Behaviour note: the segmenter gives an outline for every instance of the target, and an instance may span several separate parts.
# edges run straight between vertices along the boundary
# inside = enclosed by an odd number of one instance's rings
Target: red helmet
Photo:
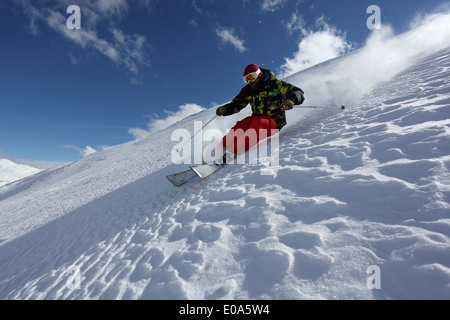
[[[260,71],[260,68],[255,64],[249,64],[245,69],[243,76],[245,76],[251,73]]]
[[[256,80],[258,77],[261,78],[263,77],[263,74],[258,66],[254,64],[250,64],[245,68],[244,75],[244,82],[246,83],[250,83]]]

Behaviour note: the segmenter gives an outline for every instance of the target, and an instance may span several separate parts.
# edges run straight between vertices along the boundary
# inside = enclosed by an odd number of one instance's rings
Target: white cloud
[[[197,13],[202,14],[202,10],[197,3],[196,0],[193,0],[191,4],[194,9]]]
[[[412,23],[414,29],[395,37],[393,29],[387,25],[382,25],[381,30],[373,30],[366,42],[365,47],[353,52],[347,56],[342,58],[342,63],[330,64],[325,63],[285,78],[286,81],[298,84],[304,90],[308,104],[317,105],[324,105],[331,104],[335,105],[346,104],[352,101],[356,101],[369,93],[375,88],[379,87],[381,83],[386,82],[424,58],[436,52],[449,48],[450,30],[450,12],[421,16]]]
[[[69,30],[66,26],[66,21],[69,15],[66,15],[65,7],[67,3],[60,3],[45,7],[42,5],[48,5],[48,2],[43,2],[43,4],[34,6],[29,0],[21,0],[24,12],[30,19],[30,31],[34,34],[39,33],[38,22],[43,22],[49,27],[64,37],[85,50],[98,52],[109,59],[117,65],[125,68],[132,76],[131,83],[138,83],[136,78],[141,68],[150,66],[150,59],[146,51],[151,47],[147,42],[144,36],[136,34],[126,34],[115,26],[115,20],[119,19],[128,11],[128,5],[126,0],[99,0],[95,1],[79,0],[78,3],[82,8],[81,23],[81,29],[77,30]],[[101,21],[108,26],[105,36],[100,37],[97,30]],[[141,5],[150,6],[150,0],[140,0]]]
[[[111,15],[112,14],[120,16],[124,11],[128,10],[127,0],[98,0],[95,4],[99,11],[103,14],[107,14]]]
[[[433,52],[449,47],[450,31],[450,5],[440,6],[431,14],[419,13],[411,22],[410,26],[412,30],[401,35],[395,41],[390,40],[394,37],[394,30],[388,25],[382,25],[380,30],[373,30],[366,43],[352,63],[341,70],[329,73],[340,75],[339,79],[333,79],[323,78],[323,85],[314,85],[318,92],[314,95],[325,99],[324,92],[341,97],[346,96],[356,98],[356,92],[361,94],[367,92],[377,84],[387,80],[419,59]],[[299,30],[303,36],[299,43],[298,50],[291,58],[285,58],[285,63],[281,67],[280,77],[286,77],[307,68],[347,53],[351,51],[352,47],[346,40],[346,35],[333,27],[328,25],[323,18],[318,19],[316,23],[317,31],[305,29],[302,19],[294,14],[287,26],[288,30]],[[333,91],[330,86],[339,88]],[[308,102],[313,95],[309,94]],[[350,78],[352,83],[347,83]],[[310,89],[309,93],[315,91]],[[350,87],[353,91],[349,92]]]
[[[186,104],[180,106],[178,111],[174,112],[163,110],[167,114],[166,118],[160,119],[153,117],[147,125],[147,129],[137,128],[132,128],[127,131],[137,139],[145,137],[150,134],[155,133],[164,129],[189,116],[197,113],[206,109],[196,104]]]
[[[318,31],[309,30],[304,28],[304,24],[302,19],[296,15],[293,15],[291,21],[287,26],[289,31],[300,30],[303,36],[298,46],[298,50],[292,58],[285,58],[285,64],[281,66],[281,78],[308,68],[322,62],[336,57],[349,52],[351,49],[351,45],[346,40],[346,35],[335,28],[328,25],[323,17],[317,19],[316,24]]]
[[[119,54],[115,47],[107,41],[98,37],[96,31],[83,29],[77,30],[70,30],[66,27],[65,23],[66,19],[60,12],[51,11],[45,19],[49,27],[50,27],[68,39],[72,41],[83,48],[93,48],[106,56],[113,61],[117,61],[119,58]]]
[[[77,151],[80,157],[85,157],[96,152],[97,151],[93,148],[89,146],[87,146],[84,148],[80,148],[76,146],[72,145],[63,145],[62,148],[67,149],[73,149]]]
[[[262,11],[267,12],[272,12],[277,10],[283,7],[286,2],[286,0],[263,0],[261,4],[261,7]]]
[[[247,49],[244,44],[244,41],[237,36],[236,36],[233,28],[225,28],[220,26],[216,29],[216,33],[219,38],[220,38],[221,44],[226,45],[230,45],[232,46],[241,53],[245,52]]]
[[[283,23],[285,24],[288,31],[290,35],[297,31],[301,31],[303,35],[304,34],[306,33],[305,24],[306,24],[301,15],[297,12],[293,12],[290,21],[285,22],[284,20]]]
[[[34,35],[36,35],[39,33],[39,29],[38,24],[39,20],[43,19],[43,15],[40,10],[31,5],[30,0],[19,0],[19,4],[23,7],[24,13],[29,19],[30,20],[29,24],[29,28],[30,32]]]

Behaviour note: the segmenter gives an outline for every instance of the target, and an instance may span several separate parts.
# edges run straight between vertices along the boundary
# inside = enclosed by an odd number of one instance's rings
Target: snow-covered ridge
[[[34,174],[41,171],[40,169],[34,168],[30,166],[18,164],[11,161],[7,159],[0,159],[0,187],[9,183],[16,181]]]
[[[214,114],[214,110],[205,110],[151,136],[97,152],[76,162],[46,171],[0,189],[0,299],[373,299],[450,299],[450,90],[450,48],[419,57],[391,78],[376,83],[361,97],[347,95],[346,111],[323,109],[289,111],[288,125],[280,134],[280,166],[273,176],[260,175],[261,165],[229,165],[205,181],[196,180],[182,188],[175,189],[164,177],[185,167],[171,164],[170,155],[175,142],[171,142],[171,133],[178,128],[194,129],[193,121],[208,121]],[[309,92],[324,79],[328,79],[328,86],[334,89],[333,72],[358,62],[361,56],[353,54],[292,76],[290,81]],[[211,126],[228,128],[246,113],[217,120]],[[380,273],[372,277],[368,269]]]

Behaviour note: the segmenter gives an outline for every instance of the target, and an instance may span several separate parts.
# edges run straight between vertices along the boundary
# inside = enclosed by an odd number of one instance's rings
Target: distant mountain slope
[[[19,180],[23,178],[34,174],[42,170],[35,168],[25,165],[18,164],[6,159],[0,159],[0,187],[9,183]]]

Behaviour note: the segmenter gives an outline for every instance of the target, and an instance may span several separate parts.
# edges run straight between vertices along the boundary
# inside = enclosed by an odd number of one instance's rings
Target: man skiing
[[[245,68],[244,75],[244,80],[247,84],[231,102],[216,109],[217,116],[228,116],[239,112],[249,104],[252,106],[252,116],[246,118],[237,122],[235,126],[223,138],[221,143],[224,147],[225,153],[218,159],[212,163],[206,163],[190,166],[190,170],[183,171],[166,176],[172,184],[178,187],[183,185],[195,177],[206,178],[224,166],[224,164],[233,162],[237,155],[243,154],[260,141],[274,134],[283,128],[287,124],[285,111],[292,109],[294,105],[301,105],[304,101],[304,92],[300,89],[289,83],[276,79],[274,75],[270,70],[261,68],[254,64],[250,64]]]
[[[246,118],[238,122],[223,139],[222,142],[225,152],[223,159],[218,161],[222,163],[230,163],[237,156],[247,151],[261,140],[274,134],[280,130],[287,124],[285,111],[292,109],[294,105],[301,105],[305,100],[303,91],[295,86],[281,80],[276,79],[273,72],[267,69],[261,68],[254,64],[250,64],[245,68],[244,75],[244,80],[247,84],[231,102],[216,109],[217,116],[228,116],[239,112],[250,103],[252,110],[252,116]],[[256,136],[256,140],[249,139],[250,133]],[[242,132],[239,138],[236,132]],[[260,132],[267,133],[261,136]]]

